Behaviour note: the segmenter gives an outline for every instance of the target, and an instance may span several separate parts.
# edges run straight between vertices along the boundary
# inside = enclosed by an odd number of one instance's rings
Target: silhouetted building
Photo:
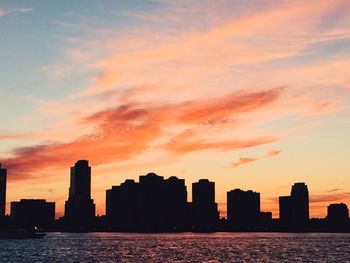
[[[231,225],[235,227],[241,227],[248,228],[255,227],[259,224],[260,214],[260,193],[254,192],[250,190],[249,191],[245,191],[238,189],[227,192],[227,212],[228,220]]]
[[[292,200],[293,222],[297,224],[298,225],[302,225],[307,223],[309,219],[309,194],[307,186],[305,183],[295,183],[292,187],[291,195],[292,199]]]
[[[139,209],[140,205],[139,200],[139,185],[133,180],[127,180],[119,186],[114,186],[110,189],[106,191],[106,216],[108,221],[111,226],[116,227],[120,229],[126,230],[131,229],[137,226],[139,221]]]
[[[124,230],[156,231],[167,230],[174,230],[185,227],[186,219],[187,197],[187,192],[184,180],[174,177],[164,180],[164,178],[153,173],[139,177],[139,184],[132,180],[127,180],[119,186],[114,186],[110,189],[106,191],[106,213],[107,219],[112,227]]]
[[[341,204],[330,204],[328,207],[327,212],[327,216],[326,218],[328,223],[335,226],[339,225],[341,226],[345,225],[349,223],[349,211],[347,205],[343,203],[339,203]]]
[[[140,199],[139,197],[140,205],[139,209],[140,217],[142,220],[140,225],[144,228],[149,228],[150,230],[156,228],[160,228],[164,227],[164,210],[166,205],[165,200],[164,178],[153,173],[150,173],[146,175],[139,177],[140,184],[139,182]]]
[[[43,227],[53,225],[55,218],[55,202],[46,202],[46,200],[40,199],[22,199],[18,202],[11,202],[11,208],[10,219],[13,224],[21,226]]]
[[[290,226],[292,221],[292,200],[291,196],[281,196],[283,197],[279,197],[279,215],[280,221],[283,226]]]
[[[173,176],[165,180],[165,205],[165,216],[164,220],[165,220],[167,226],[169,226],[173,231],[179,228],[182,229],[186,226],[188,218],[187,191],[185,184],[185,180]]]
[[[83,229],[90,226],[93,222],[95,217],[95,204],[93,203],[93,199],[91,199],[91,168],[89,165],[87,160],[80,160],[75,163],[75,166],[71,168],[70,180],[69,197],[65,204],[65,213],[64,218],[66,223],[71,227],[79,229]]]
[[[292,187],[291,196],[285,196],[279,198],[280,206],[280,221],[283,226],[295,227],[299,228],[300,227],[305,227],[309,220],[309,194],[307,186],[305,183],[295,183]]]
[[[193,223],[194,227],[200,230],[204,230],[209,229],[209,230],[217,225],[219,221],[219,213],[217,203],[215,203],[215,183],[210,181],[206,179],[201,179],[197,182],[192,184],[192,207]]]
[[[1,162],[0,164],[0,218],[4,217],[5,216],[6,208],[6,190],[7,174],[7,170],[1,167]]]

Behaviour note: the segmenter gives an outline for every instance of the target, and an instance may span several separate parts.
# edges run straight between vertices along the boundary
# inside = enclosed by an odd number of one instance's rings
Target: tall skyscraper
[[[91,168],[89,165],[87,160],[80,160],[75,163],[75,166],[71,168],[70,180],[69,197],[65,204],[65,213],[64,217],[66,222],[73,228],[82,228],[90,226],[93,223],[95,215],[95,205],[91,197]]]
[[[163,212],[166,205],[165,200],[164,177],[158,175],[154,173],[148,173],[147,175],[141,176],[139,178],[140,203],[139,212],[142,219],[140,223],[141,223],[142,227],[149,228],[147,227],[154,228],[159,227],[163,227],[165,213]]]
[[[309,194],[307,185],[304,183],[296,183],[292,186],[291,195],[289,196],[284,196],[279,198],[280,210],[280,220],[281,224],[285,226],[302,227],[308,223],[309,219]]]
[[[197,182],[192,184],[192,204],[193,222],[195,227],[200,228],[207,228],[214,227],[217,223],[219,219],[219,214],[218,210],[217,203],[215,203],[215,183],[210,181],[206,179],[201,179]]]
[[[185,185],[185,179],[180,179],[174,176],[173,176],[165,180],[166,206],[166,215],[165,220],[169,226],[173,228],[180,227],[184,227],[187,222],[187,214],[188,210],[187,199],[187,189]]]
[[[227,192],[227,214],[229,223],[233,226],[240,227],[253,227],[257,226],[259,222],[260,212],[260,193],[254,192],[250,190],[249,191],[245,191],[238,189],[237,189]]]
[[[292,213],[293,223],[297,225],[302,225],[306,224],[309,220],[309,194],[307,186],[305,183],[295,183],[292,187],[291,193],[292,203]]]
[[[6,190],[7,174],[7,170],[1,167],[1,162],[0,165],[0,218],[5,216],[6,200]]]

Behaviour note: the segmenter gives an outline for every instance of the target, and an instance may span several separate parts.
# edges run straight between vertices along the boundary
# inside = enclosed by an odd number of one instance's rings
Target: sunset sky
[[[92,168],[92,196],[97,206],[97,214],[105,214],[105,190],[124,181],[152,171],[166,178],[173,175],[186,179],[189,200],[191,200],[191,184],[202,177],[216,182],[216,197],[222,216],[226,215],[226,191],[237,188],[261,192],[261,206],[263,211],[272,211],[274,217],[278,217],[278,196],[290,194],[291,185],[296,182],[304,182],[309,186],[311,217],[325,217],[328,203],[343,202],[350,206],[350,1],[346,0],[248,0],[148,1],[126,0],[82,0],[78,1],[2,0],[0,5],[0,162],[8,171],[7,213],[10,202],[24,198],[42,198],[56,202],[56,216],[62,216],[64,203],[68,196],[69,168],[79,159],[88,159]]]

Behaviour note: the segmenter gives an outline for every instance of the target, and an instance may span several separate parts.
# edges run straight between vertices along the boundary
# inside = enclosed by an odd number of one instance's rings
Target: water
[[[324,234],[304,233],[300,234],[280,233],[224,233],[202,234],[187,233],[179,234],[131,234],[109,233],[48,233],[44,239],[32,240],[0,240],[0,262],[272,262],[350,262],[350,234]]]

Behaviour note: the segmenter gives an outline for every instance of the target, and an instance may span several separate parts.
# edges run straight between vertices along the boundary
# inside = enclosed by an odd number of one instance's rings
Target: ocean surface
[[[113,233],[48,233],[43,239],[21,240],[0,240],[0,262],[139,262],[264,262],[350,262],[350,234],[289,233],[221,233],[199,234],[191,233],[169,234],[135,234]]]

